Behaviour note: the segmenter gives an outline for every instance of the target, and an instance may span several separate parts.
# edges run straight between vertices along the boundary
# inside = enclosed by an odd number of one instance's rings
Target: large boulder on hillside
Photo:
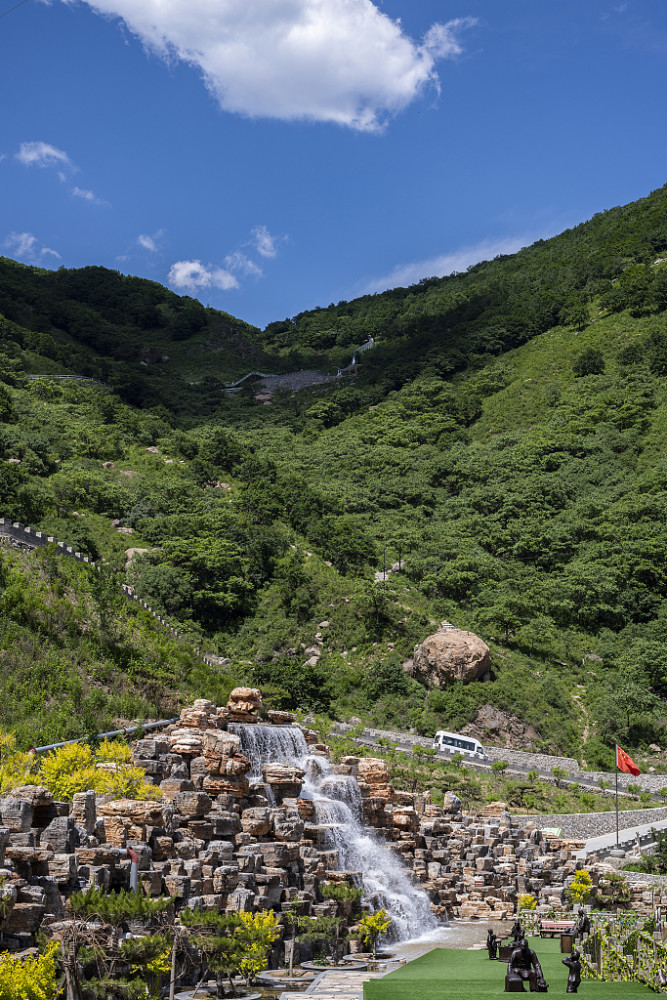
[[[491,669],[491,658],[488,646],[476,634],[449,626],[428,637],[415,648],[412,672],[415,678],[430,687],[445,687],[455,681],[467,682],[484,678]]]

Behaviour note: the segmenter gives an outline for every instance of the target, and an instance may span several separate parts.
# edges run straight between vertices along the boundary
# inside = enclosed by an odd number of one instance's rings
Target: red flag
[[[616,746],[616,762],[619,770],[632,775],[636,776],[641,773],[639,768],[628,754],[617,745]]]

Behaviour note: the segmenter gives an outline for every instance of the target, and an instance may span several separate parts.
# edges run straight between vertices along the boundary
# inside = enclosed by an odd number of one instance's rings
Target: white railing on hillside
[[[49,535],[5,518],[0,518],[0,538],[5,538],[18,545],[33,549],[49,545],[55,545],[57,554],[67,555],[79,562],[85,563],[99,572],[103,572],[103,568],[91,558]],[[125,596],[139,605],[151,615],[175,638],[188,644],[198,659],[210,667],[216,667],[220,664],[199,651],[184,634],[180,633],[171,623],[156,611],[146,602],[137,596],[133,588],[126,584],[121,584],[121,589]]]

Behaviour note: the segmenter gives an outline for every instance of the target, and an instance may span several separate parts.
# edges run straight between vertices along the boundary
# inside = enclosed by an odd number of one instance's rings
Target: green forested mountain
[[[196,687],[203,694],[241,679],[268,687],[275,704],[412,726],[423,732],[461,726],[489,703],[535,727],[543,744],[596,764],[608,763],[610,740],[636,746],[662,739],[667,693],[667,389],[667,187],[638,202],[609,211],[555,238],[456,275],[306,313],[259,330],[146,282],[99,269],[47,272],[0,260],[0,456],[0,514],[33,524],[105,561],[110,582],[126,581],[197,643],[231,661],[226,667],[165,671],[163,684],[173,702]],[[401,664],[444,617],[483,636],[493,648],[493,680],[428,692],[404,673]],[[260,365],[271,371],[341,364],[371,334],[377,342],[357,371],[324,386],[274,394],[271,405],[257,404],[251,387],[227,398],[219,382]],[[7,579],[39,573],[27,557],[11,556],[2,579],[2,644],[14,656],[11,676],[28,677],[31,662],[53,663],[53,653],[21,652],[14,629],[35,630],[51,644],[58,616],[41,611],[34,625],[21,609]],[[96,668],[86,675],[84,656],[74,666],[107,717],[129,713],[116,699],[129,661],[105,646],[96,613],[90,612]],[[72,371],[100,378],[113,388],[28,379],[42,371]],[[0,725],[21,725],[21,711],[5,699]],[[134,715],[158,711],[149,689]],[[50,607],[55,582],[46,578],[40,606]],[[64,599],[85,607],[73,580]],[[384,586],[374,573],[400,561]],[[56,725],[43,698],[43,731]]]

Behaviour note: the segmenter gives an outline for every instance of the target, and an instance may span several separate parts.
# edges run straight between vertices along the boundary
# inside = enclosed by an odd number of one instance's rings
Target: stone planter
[[[323,972],[335,970],[338,971],[363,971],[367,969],[368,963],[364,961],[347,962],[343,961],[337,965],[314,962],[301,962],[301,968],[318,972]]]
[[[343,962],[376,962],[392,960],[396,958],[398,953],[384,950],[379,950],[375,956],[371,953],[367,953],[359,952],[344,956],[343,957]]]
[[[315,972],[303,970],[295,966],[291,977],[289,973],[289,969],[270,970],[258,976],[257,982],[262,985],[268,986],[287,987],[306,987],[315,979],[317,974]]]
[[[175,1000],[216,1000],[217,994],[215,987],[211,988],[204,986],[197,989],[193,988],[182,991],[175,994]],[[262,994],[259,992],[245,992],[239,991],[236,998],[232,998],[232,1000],[262,1000]]]

